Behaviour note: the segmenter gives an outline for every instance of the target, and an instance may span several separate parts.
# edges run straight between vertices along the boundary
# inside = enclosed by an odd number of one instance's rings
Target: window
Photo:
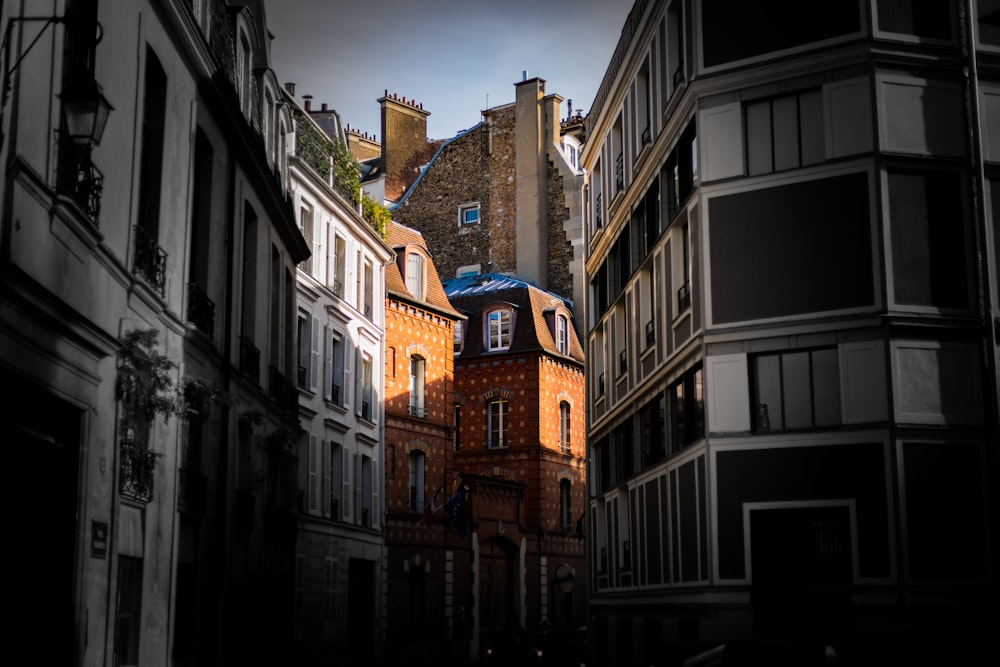
[[[488,343],[487,347],[489,351],[504,350],[510,348],[511,323],[511,311],[507,310],[496,310],[488,313]]]
[[[145,93],[142,115],[142,140],[140,161],[138,218],[135,233],[133,270],[162,295],[165,287],[166,271],[166,253],[158,246],[165,126],[165,114],[167,95],[167,79],[164,69],[152,49],[146,48]]]
[[[318,252],[315,242],[314,233],[313,208],[308,205],[304,204],[300,207],[299,226],[302,234],[311,251],[311,256],[302,262],[301,267],[305,273],[313,275],[313,259],[317,256]]]
[[[755,432],[770,432],[836,425],[841,423],[841,415],[838,350],[834,347],[814,350],[759,354],[752,357],[753,390],[755,409],[752,413]]]
[[[894,301],[898,304],[936,308],[964,309],[970,307],[970,251],[963,211],[957,203],[963,200],[963,189],[960,174],[951,171],[927,172],[890,171],[888,177]]]
[[[825,160],[825,137],[822,94],[821,89],[793,95],[746,104],[745,112],[747,169],[750,176],[797,168],[820,163]]]
[[[426,417],[426,411],[424,403],[425,387],[425,359],[419,356],[415,355],[410,359],[410,381],[409,390],[410,394],[409,405],[409,413],[414,416],[421,417]]]
[[[298,352],[297,383],[299,387],[307,387],[311,349],[309,315],[300,312],[298,316],[297,341]]]
[[[611,150],[615,160],[614,171],[614,193],[617,194],[624,188],[624,161],[622,137],[622,120],[620,115],[616,120],[611,133]]]
[[[670,416],[671,454],[679,451],[704,436],[704,405],[702,368],[698,366],[684,374],[682,378],[671,385],[668,390],[669,397]]]
[[[496,399],[489,402],[488,407],[489,425],[487,446],[490,449],[502,448],[508,446],[509,410],[509,402],[504,399]]]
[[[330,338],[327,363],[330,370],[330,391],[327,398],[336,404],[344,405],[346,401],[346,391],[347,383],[345,378],[344,351],[344,345],[339,335],[333,333]]]
[[[562,401],[559,406],[560,412],[560,451],[564,453],[569,453],[571,448],[571,433],[570,426],[571,407],[568,402]]]
[[[652,142],[650,119],[650,105],[649,64],[647,59],[642,65],[636,79],[636,90],[637,96],[636,105],[638,136],[639,144],[637,153],[641,152],[642,148]]]
[[[416,300],[425,300],[424,259],[420,254],[411,252],[406,255],[406,269],[405,283],[408,291]]]
[[[565,478],[560,481],[560,528],[564,531],[569,531],[573,529],[571,517],[571,484],[570,480]]]
[[[238,91],[242,109],[245,114],[249,113],[251,102],[250,96],[251,76],[251,48],[248,39],[244,31],[240,30],[239,37],[240,51],[237,63],[237,73],[239,90]]]
[[[480,213],[480,206],[477,202],[473,204],[466,204],[459,207],[459,226],[478,224],[480,221],[479,211]]]
[[[342,237],[336,235],[335,242],[335,262],[333,283],[331,286],[335,295],[341,298],[344,298],[344,289],[346,262],[346,240]]]
[[[690,254],[689,247],[690,243],[689,228],[688,223],[685,221],[681,228],[680,239],[680,248],[681,260],[680,267],[682,271],[680,286],[677,291],[677,313],[679,314],[690,308],[691,304],[690,283]]]
[[[361,361],[361,379],[360,416],[369,421],[374,421],[373,410],[374,410],[373,399],[372,372],[372,359],[370,355],[363,353]]]
[[[188,292],[187,319],[209,336],[213,336],[215,307],[208,295],[209,284],[211,223],[212,173],[213,154],[211,144],[202,130],[198,128],[196,132],[195,147],[195,163],[194,167],[190,245],[190,262]]]
[[[367,318],[374,319],[374,278],[373,263],[369,260],[365,260],[364,267],[364,313]]]
[[[644,405],[638,413],[638,427],[641,446],[640,457],[640,466],[644,469],[664,459],[666,453],[665,448],[664,425],[667,420],[665,395],[660,393]]]
[[[952,3],[944,2],[928,2],[924,0],[877,0],[878,16],[878,29],[882,31],[946,40],[951,39],[951,21]]]
[[[569,351],[568,321],[565,315],[556,315],[555,321],[556,325],[556,345],[558,350],[561,354],[568,355]]]
[[[464,328],[462,320],[455,320],[453,328],[453,350],[455,354],[460,354],[463,348],[464,338]]]
[[[409,511],[415,513],[422,512],[424,504],[424,488],[425,454],[421,451],[415,450],[410,453],[409,460]]]

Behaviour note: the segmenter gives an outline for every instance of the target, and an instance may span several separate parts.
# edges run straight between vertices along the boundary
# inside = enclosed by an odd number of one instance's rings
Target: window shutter
[[[356,481],[354,488],[356,496],[355,506],[358,510],[358,514],[356,523],[360,523],[361,508],[363,507],[363,501],[361,494],[363,488],[362,477],[362,457],[359,453],[354,456],[355,470],[354,478]]]
[[[324,387],[324,397],[327,401],[332,400],[332,384],[333,362],[333,350],[330,328],[323,326],[324,336],[324,377],[323,381]]]
[[[354,355],[355,383],[355,401],[356,415],[360,416],[362,413],[362,403],[364,399],[362,388],[363,375],[362,370],[361,353],[359,348],[354,348]]]
[[[320,365],[320,347],[321,343],[320,334],[321,329],[319,319],[315,317],[311,317],[311,346],[310,369],[310,388],[313,392],[317,391],[319,387]]]
[[[332,619],[336,617],[336,607],[338,568],[338,562],[334,557],[326,556],[324,566],[324,610],[323,614],[325,619]]]
[[[372,501],[371,505],[372,509],[371,524],[372,528],[379,528],[378,517],[380,516],[379,493],[379,471],[378,460],[373,456],[371,465],[372,475]]]
[[[319,460],[320,454],[319,449],[318,438],[310,433],[309,438],[308,467],[308,512],[311,514],[317,514],[319,510],[319,503],[320,493],[318,472],[319,474]]]
[[[321,507],[321,514],[325,517],[331,518],[331,504],[329,499],[332,492],[331,481],[331,465],[330,459],[329,441],[322,440],[319,458],[319,462],[322,472],[322,483],[319,494],[319,503]]]
[[[351,363],[355,356],[353,342],[349,341],[345,342],[344,371],[341,405],[345,407],[350,406],[352,382],[352,376]]]
[[[351,458],[351,453],[345,448],[343,452],[343,518],[345,521],[350,520],[352,514],[352,508],[351,477],[352,473]]]

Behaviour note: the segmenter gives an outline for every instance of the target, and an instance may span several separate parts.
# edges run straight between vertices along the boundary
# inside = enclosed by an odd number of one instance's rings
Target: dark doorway
[[[505,540],[491,538],[484,545],[479,554],[479,579],[480,621],[484,648],[496,650],[510,646],[517,636],[520,624],[518,608],[515,602],[516,578],[516,570],[513,559],[514,553],[514,546]]]
[[[846,506],[826,506],[752,510],[750,514],[752,574],[751,598],[754,614],[754,633],[757,638],[773,639],[816,640],[834,642],[847,638],[853,624],[851,612],[852,555],[849,511]]]
[[[12,577],[14,597],[9,606],[16,611],[13,632],[23,646],[46,647],[46,662],[55,665],[73,665],[75,640],[74,631],[74,571],[76,542],[81,412],[21,378],[0,373],[0,385],[8,389],[0,411],[4,432],[3,442],[8,456],[7,465],[18,481],[14,484],[8,516],[12,523],[10,537],[25,548],[17,559],[16,576]]]
[[[361,657],[372,657],[374,653],[376,619],[375,612],[376,590],[375,561],[351,558],[349,564],[348,607],[348,642],[351,654]]]

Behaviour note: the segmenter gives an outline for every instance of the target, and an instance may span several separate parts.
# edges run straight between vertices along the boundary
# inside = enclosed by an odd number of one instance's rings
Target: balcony
[[[178,478],[178,511],[183,514],[196,517],[204,516],[207,496],[207,477],[196,470],[188,468],[180,468]]]
[[[409,414],[416,417],[425,418],[427,415],[427,410],[424,406],[420,406],[413,404],[409,404]]]
[[[153,498],[154,472],[159,454],[143,447],[138,446],[129,441],[123,441],[120,448],[120,471],[119,490],[122,496],[141,503],[147,503]]]
[[[678,314],[691,307],[690,283],[688,280],[677,291]]]
[[[162,296],[164,295],[166,262],[167,254],[147,232],[143,227],[138,225],[134,227],[135,233],[135,253],[133,267],[133,273],[144,280]]]
[[[260,373],[260,351],[247,337],[239,336],[239,371],[250,378],[259,385]]]
[[[617,156],[615,162],[615,176],[616,192],[621,191],[624,186],[624,164],[623,153],[620,152]]]
[[[214,335],[214,322],[215,306],[213,301],[207,296],[202,288],[194,283],[188,283],[188,296],[187,319],[210,338]]]
[[[332,288],[334,295],[340,298],[343,298],[343,283],[342,279],[335,278],[333,282]]]
[[[74,201],[96,226],[99,222],[100,200],[103,188],[103,174],[91,163],[90,147],[73,144],[67,141],[62,143],[57,179],[59,191]]]
[[[603,225],[602,199],[602,195],[599,193],[595,199],[595,228],[600,229]]]
[[[332,384],[331,389],[331,398],[332,402],[339,404],[341,403],[340,394],[341,396],[341,386],[338,384]]]
[[[361,417],[369,421],[372,421],[372,407],[369,401],[362,401],[361,413]]]

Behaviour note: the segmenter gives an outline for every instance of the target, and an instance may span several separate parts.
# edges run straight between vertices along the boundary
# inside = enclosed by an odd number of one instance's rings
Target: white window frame
[[[458,207],[458,226],[461,227],[471,225],[475,225],[480,223],[480,206],[479,202],[471,202],[463,204]],[[467,220],[467,214],[475,212],[475,220]]]
[[[409,412],[412,416],[421,417],[426,417],[425,403],[426,360],[419,355],[414,355],[410,357],[410,373],[409,390],[410,394],[409,405]]]
[[[560,452],[569,454],[571,446],[571,404],[567,401],[561,401],[559,405],[560,415]]]
[[[486,319],[487,325],[486,338],[487,336],[487,350],[492,351],[500,351],[509,349],[510,347],[513,324],[513,313],[510,309],[498,308],[489,312]],[[506,315],[506,323],[504,323],[504,315]]]
[[[414,298],[418,300],[424,300],[426,296],[425,265],[424,257],[420,253],[414,252],[410,252],[406,254],[405,277],[405,282],[407,289]]]
[[[555,330],[556,345],[557,349],[561,354],[568,355],[569,349],[568,318],[562,314],[556,314],[555,319]]]
[[[409,511],[413,513],[419,513],[423,511],[424,499],[424,484],[425,478],[426,456],[423,451],[416,449],[409,453],[409,492],[408,503]]]
[[[501,398],[496,398],[489,401],[487,409],[487,449],[493,449],[505,448],[509,446],[509,400]],[[494,412],[498,422],[497,435],[495,438],[493,425],[494,419]]]

